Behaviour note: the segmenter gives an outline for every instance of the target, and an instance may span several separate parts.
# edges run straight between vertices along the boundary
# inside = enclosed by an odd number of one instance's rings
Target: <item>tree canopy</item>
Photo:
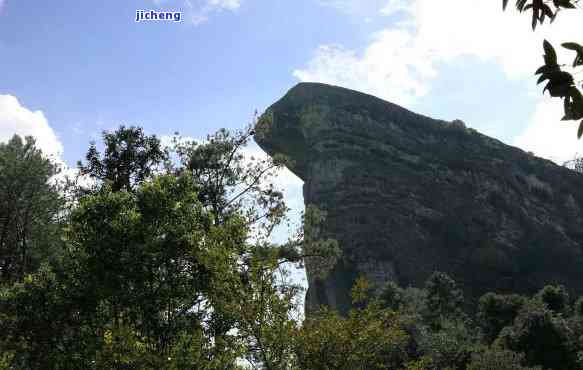
[[[283,246],[273,243],[270,237],[276,225],[284,220],[287,209],[280,193],[268,179],[279,164],[268,159],[252,159],[242,150],[253,131],[230,132],[223,130],[198,143],[177,136],[170,147],[156,146],[151,158],[143,157],[130,164],[140,146],[127,145],[133,134],[147,138],[140,129],[132,128],[130,137],[124,128],[103,136],[124,150],[123,161],[115,162],[118,151],[92,156],[93,168],[109,168],[107,174],[126,174],[120,178],[86,170],[97,180],[91,188],[76,192],[74,205],[63,207],[62,192],[51,180],[58,166],[36,149],[33,139],[13,138],[9,143],[0,145],[1,186],[20,196],[4,197],[2,205],[18,216],[8,222],[22,222],[21,211],[30,209],[30,231],[25,242],[13,236],[3,238],[3,258],[10,261],[0,283],[0,369],[294,369],[583,369],[583,298],[571,297],[567,286],[548,285],[532,296],[488,293],[477,302],[465,301],[457,283],[445,273],[435,271],[422,288],[402,287],[393,281],[377,288],[363,276],[356,279],[352,294],[352,309],[344,316],[323,306],[303,320],[297,309],[301,288],[291,280],[283,265],[311,263],[325,276],[341,257],[337,241],[323,238],[319,230],[327,215],[313,206],[307,207],[302,226]]]

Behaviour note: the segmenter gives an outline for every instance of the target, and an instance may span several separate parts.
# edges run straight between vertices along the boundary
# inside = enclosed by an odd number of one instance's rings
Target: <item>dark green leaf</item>
[[[556,65],[557,63],[557,56],[554,47],[546,40],[544,40],[543,45],[543,46],[545,53],[544,57],[545,61],[545,64],[550,65]]]
[[[516,5],[516,6],[518,10],[518,11],[522,12],[527,0],[517,0]]]
[[[569,95],[570,95],[574,103],[575,104],[583,108],[583,94],[575,87],[571,87],[569,91]]]
[[[554,17],[554,14],[552,10],[547,4],[543,4],[542,9],[542,14],[541,23],[543,23],[545,15],[551,19]]]
[[[560,71],[560,69],[558,65],[544,65],[540,67],[539,67],[535,73],[535,75],[543,73],[548,73],[553,72]]]
[[[578,52],[583,51],[583,46],[573,42],[567,42],[562,44],[563,47],[570,50],[576,51]]]
[[[556,97],[564,97],[568,95],[569,91],[572,86],[572,77],[569,73],[565,72],[557,72],[550,76],[550,80],[543,91],[548,90],[551,96]]]
[[[571,120],[571,108],[569,99],[565,98],[563,102],[564,106],[564,112],[565,114],[561,121]]]
[[[539,18],[538,17],[538,10],[533,10],[532,19],[532,26],[533,32],[536,28],[536,26]]]
[[[572,119],[576,119],[583,118],[583,96],[581,92],[574,85],[569,90],[569,100],[571,101],[570,108]]]
[[[561,0],[559,6],[559,7],[569,9],[576,9],[576,6],[570,1],[572,0]]]
[[[577,54],[573,62],[573,67],[575,67],[579,65],[583,65],[583,46],[579,44],[572,42],[566,42],[568,43],[563,43],[562,46],[567,49],[575,51]]]

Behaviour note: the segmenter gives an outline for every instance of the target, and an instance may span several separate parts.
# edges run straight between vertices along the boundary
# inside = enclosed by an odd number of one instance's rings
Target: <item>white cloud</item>
[[[544,99],[538,103],[529,125],[520,135],[516,137],[513,144],[521,148],[526,151],[531,151],[537,156],[550,159],[556,163],[561,165],[565,162],[573,159],[576,154],[583,157],[583,142],[577,139],[576,135],[578,127],[578,122],[572,121],[559,121],[564,114],[561,101],[557,99]]]
[[[322,6],[336,9],[346,14],[351,15],[358,17],[363,17],[376,14],[381,9],[383,5],[386,0],[318,0],[318,3]]]
[[[15,134],[22,136],[34,136],[38,147],[47,155],[52,156],[59,161],[63,151],[63,146],[55,133],[49,124],[42,111],[32,111],[20,104],[17,98],[11,95],[0,95],[0,142],[6,142]]]
[[[533,71],[542,64],[542,41],[546,38],[558,48],[561,42],[583,40],[583,30],[580,11],[563,11],[552,25],[539,26],[534,33],[530,25],[530,13],[520,14],[511,7],[504,13],[501,8],[501,2],[497,0],[410,0],[391,0],[379,11],[383,15],[401,15],[401,20],[374,34],[363,48],[350,49],[338,44],[320,46],[304,67],[292,72],[299,80],[335,84],[367,92],[402,105],[413,104],[418,97],[430,94],[432,82],[439,73],[439,67],[443,64],[455,65],[457,58],[463,56],[496,63],[507,78],[524,81],[526,90],[531,90],[534,83]],[[560,107],[544,112],[551,98],[545,97],[545,103],[540,103],[530,125],[516,142],[523,146],[537,146],[539,155],[563,156],[573,154],[573,145],[559,145],[561,141],[547,140],[549,147],[543,150],[542,143],[536,133],[544,129],[550,135],[566,135],[566,131],[559,129],[555,123],[563,116]],[[573,56],[571,52],[562,49],[559,53],[559,63],[570,63]],[[345,6],[351,0],[344,0]]]
[[[295,216],[299,217],[299,214],[304,210],[303,195],[303,181],[288,169],[283,166],[277,173],[273,180],[274,186],[282,191],[287,205]],[[256,144],[253,142],[246,147],[244,152],[247,157],[252,157],[259,160],[263,160],[269,156]],[[283,235],[288,236],[289,232]],[[282,236],[280,241],[284,241]]]
[[[241,0],[211,0],[207,2],[209,5],[223,9],[232,10],[234,10],[240,7]]]
[[[357,5],[357,3],[353,1],[349,0],[319,0],[319,4],[323,6],[330,7],[343,11],[348,12],[352,12]]]
[[[429,56],[426,52],[412,45],[412,35],[405,30],[395,29],[387,29],[374,35],[373,40],[361,54],[340,45],[324,45],[319,47],[314,57],[308,64],[307,68],[292,72],[300,81],[320,82],[343,86],[367,92],[388,100],[405,105],[412,103],[415,98],[427,94],[429,87],[429,82],[436,74],[434,67]]]
[[[305,68],[295,70],[294,75],[302,81],[315,81],[341,85],[369,92],[402,104],[408,104],[418,97],[428,93],[439,63],[451,63],[455,57],[470,56],[497,62],[509,78],[522,78],[531,75],[538,65],[542,64],[541,53],[542,39],[547,38],[558,44],[568,39],[583,39],[583,29],[579,12],[562,12],[553,25],[540,27],[534,34],[530,28],[530,17],[512,10],[502,13],[500,2],[489,0],[415,0],[407,2],[400,0],[392,0],[380,10],[383,15],[404,12],[405,16],[402,21],[372,35],[369,43],[361,50],[352,50],[339,45],[321,45]]]
[[[188,15],[194,25],[199,25],[208,21],[211,14],[226,11],[236,11],[241,5],[241,0],[205,0],[201,2],[203,3],[190,0],[185,0],[185,5],[188,10]]]
[[[410,3],[406,0],[389,0],[389,2],[380,10],[381,14],[388,16],[395,14],[401,11],[406,11],[410,10]]]
[[[285,167],[280,169],[272,180],[276,188],[282,190],[287,204],[295,214],[303,211],[303,195],[302,191],[303,181]],[[244,157],[244,161],[250,164],[259,162],[268,159],[268,155],[251,139],[247,146],[243,147],[241,151]],[[172,146],[173,142],[173,136],[169,135],[163,135],[159,138],[163,146]],[[201,140],[190,137],[181,137],[180,142],[192,142],[203,143],[207,140]]]
[[[78,177],[78,170],[75,168],[68,167],[63,159],[63,145],[54,131],[41,110],[33,111],[20,104],[17,98],[11,95],[0,95],[0,142],[7,142],[16,134],[22,137],[29,136],[33,136],[36,140],[36,146],[42,150],[43,154],[51,158],[58,165],[62,171],[51,179],[52,182],[58,182],[68,178],[73,179],[78,178],[79,183],[83,185],[88,186],[94,182],[88,178]]]
[[[80,122],[76,122],[78,123],[74,123],[71,127],[71,130],[77,135],[81,135],[85,133],[85,131],[83,128],[81,123]]]

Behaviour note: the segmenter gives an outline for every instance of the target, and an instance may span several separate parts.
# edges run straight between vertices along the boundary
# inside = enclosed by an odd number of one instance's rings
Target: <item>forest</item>
[[[36,147],[34,138],[14,136],[8,143],[0,144],[0,226],[0,369],[510,369],[583,369],[583,299],[568,295],[568,287],[548,285],[533,296],[487,293],[476,302],[467,302],[453,278],[435,271],[422,288],[400,287],[392,281],[377,287],[363,278],[357,279],[352,291],[353,308],[344,316],[325,307],[303,319],[298,298],[301,287],[289,280],[289,265],[315,264],[324,277],[341,257],[336,241],[320,237],[318,226],[327,215],[314,207],[308,207],[296,234],[281,245],[270,241],[275,226],[286,221],[287,208],[279,190],[268,180],[286,159],[267,160],[246,157],[243,150],[254,133],[251,128],[237,132],[221,130],[198,143],[177,137],[166,147],[155,135],[147,136],[140,127],[123,127],[102,134],[102,143],[89,146],[85,159],[78,163],[78,177],[60,176],[60,167]]]

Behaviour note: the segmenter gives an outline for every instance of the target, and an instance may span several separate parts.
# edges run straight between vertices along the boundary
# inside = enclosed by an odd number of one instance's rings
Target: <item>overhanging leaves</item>
[[[583,46],[579,44],[572,42],[566,42],[568,43],[563,43],[562,46],[567,49],[575,51],[577,54],[573,62],[573,67],[580,66],[578,65],[583,65]]]
[[[531,24],[534,31],[536,28],[537,24],[543,24],[547,17],[552,22],[556,17],[558,13],[561,9],[576,9],[575,5],[579,0],[552,0],[552,7],[549,2],[545,0],[516,0],[516,8],[519,12],[532,11],[532,20]],[[506,10],[509,0],[503,0],[502,4],[503,6],[503,10]]]
[[[549,91],[550,96],[563,98],[564,115],[561,121],[583,119],[583,95],[576,85],[573,77],[570,73],[561,70],[561,66],[557,64],[557,55],[555,50],[551,43],[544,39],[543,45],[544,53],[543,57],[545,64],[536,70],[535,75],[540,75],[537,81],[537,84],[548,81],[543,90],[543,93]],[[573,63],[573,67],[583,65],[583,46],[573,42],[562,43],[564,48],[575,51],[577,54]],[[583,126],[579,125],[578,138],[582,137],[583,131]]]

